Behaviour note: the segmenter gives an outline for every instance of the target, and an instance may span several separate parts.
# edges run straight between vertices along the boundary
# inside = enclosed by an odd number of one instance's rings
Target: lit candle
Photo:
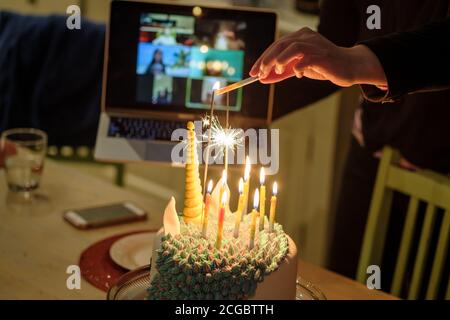
[[[222,196],[221,203],[219,210],[218,219],[218,223],[217,236],[216,243],[215,245],[217,249],[220,249],[222,240],[223,232],[223,228],[225,212],[225,205],[226,201],[227,193],[228,192],[224,191]]]
[[[273,232],[274,228],[275,217],[276,213],[277,199],[277,193],[278,189],[277,184],[278,183],[274,182],[273,187],[273,192],[270,203],[270,217],[269,231],[272,232]]]
[[[243,202],[244,204],[243,211],[245,214],[248,213],[248,200],[249,190],[250,176],[251,166],[249,157],[247,155],[246,159],[244,177],[244,181]],[[241,221],[243,220],[244,214],[242,214],[241,217]]]
[[[256,222],[258,213],[257,211],[259,200],[259,193],[258,189],[255,189],[254,200],[253,204],[252,217],[250,233],[249,249],[251,249],[254,247],[254,243],[256,230]]]
[[[260,213],[259,230],[263,230],[264,228],[265,208],[266,195],[265,180],[265,172],[263,167],[262,166],[260,173],[260,198],[259,209]]]
[[[213,182],[211,179],[208,184],[207,191],[205,199],[205,203],[204,208],[202,226],[202,234],[205,239],[207,234],[208,216],[211,199],[211,194],[213,186]]]
[[[240,178],[239,183],[239,195],[238,206],[236,214],[235,221],[234,237],[237,238],[239,235],[239,230],[242,214],[243,209],[244,205],[244,197],[243,195],[244,183],[242,178]]]

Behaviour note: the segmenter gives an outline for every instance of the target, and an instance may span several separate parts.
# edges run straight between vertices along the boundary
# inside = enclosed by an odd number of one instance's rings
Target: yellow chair
[[[441,279],[449,248],[450,224],[450,179],[446,177],[430,171],[423,171],[413,172],[402,168],[396,165],[399,158],[399,153],[389,147],[384,147],[378,171],[367,222],[357,273],[357,280],[364,283],[367,277],[366,270],[369,265],[381,265],[384,246],[387,231],[393,192],[397,191],[410,197],[391,288],[391,293],[397,296],[401,294],[402,285],[405,280],[405,272],[413,240],[414,229],[416,225],[418,204],[423,200],[427,205],[413,268],[411,282],[407,295],[407,299],[418,299],[422,286],[426,286],[426,299],[436,299],[440,284],[447,280],[447,286],[445,298],[450,300],[450,279]],[[436,224],[436,208],[441,208],[445,210],[440,228],[434,257],[429,257],[431,237]],[[431,273],[428,283],[424,283],[424,270],[427,259],[433,259]]]

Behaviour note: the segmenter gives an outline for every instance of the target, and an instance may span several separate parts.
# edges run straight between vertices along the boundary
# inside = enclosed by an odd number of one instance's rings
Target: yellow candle
[[[223,228],[225,212],[225,206],[227,193],[226,190],[223,194],[220,207],[219,209],[218,220],[218,227],[216,243],[215,245],[217,249],[220,249],[222,240],[223,232]]]
[[[271,198],[270,205],[269,231],[272,232],[273,232],[274,228],[275,217],[276,213],[277,197],[277,188],[278,190],[277,184],[278,183],[274,182],[273,187],[273,194]]]
[[[205,239],[207,235],[208,216],[211,199],[211,193],[213,186],[213,182],[211,179],[208,184],[207,191],[205,198],[205,202],[203,215],[202,226],[202,234]]]
[[[252,214],[252,218],[251,225],[250,234],[249,249],[251,249],[254,247],[254,243],[256,230],[256,222],[258,213],[257,211],[259,200],[259,193],[258,189],[255,190],[253,206],[254,207],[251,214]]]
[[[243,201],[244,205],[243,209],[243,213],[241,217],[241,222],[243,219],[244,215],[248,213],[248,200],[249,190],[250,176],[251,166],[249,157],[247,155],[246,160],[244,178],[244,182]]]
[[[243,193],[244,183],[242,178],[240,178],[239,183],[239,197],[238,206],[236,214],[235,221],[234,237],[237,238],[239,235],[239,230],[242,214],[243,209],[244,205],[244,200]]]
[[[260,213],[259,230],[263,230],[264,228],[265,208],[266,195],[265,180],[265,172],[263,167],[262,166],[260,173],[260,198],[259,209]]]

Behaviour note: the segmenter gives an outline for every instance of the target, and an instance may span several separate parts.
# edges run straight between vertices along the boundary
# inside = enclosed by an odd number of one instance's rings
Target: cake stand
[[[150,265],[147,265],[131,271],[123,275],[109,290],[107,294],[107,300],[145,300],[150,281]],[[326,300],[325,295],[315,286],[301,277],[297,277],[297,283],[296,300]]]

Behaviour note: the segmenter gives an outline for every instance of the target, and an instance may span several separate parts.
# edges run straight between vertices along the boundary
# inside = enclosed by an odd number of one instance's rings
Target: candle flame
[[[212,192],[213,186],[213,181],[211,180],[210,179],[207,187],[207,193],[211,194],[210,193]]]
[[[245,165],[244,180],[247,181],[249,180],[250,175],[251,165],[249,156],[247,156],[246,159]]]
[[[265,172],[264,167],[261,167],[260,174],[260,183],[262,186],[265,182]]]
[[[220,82],[218,81],[216,81],[213,86],[212,89],[214,91],[220,88]]]
[[[274,182],[273,185],[273,195],[276,196],[278,191],[278,187],[277,182]]]
[[[222,206],[225,206],[227,199],[227,191],[225,190],[222,195],[222,199],[221,200]]]
[[[227,182],[227,171],[225,170],[224,169],[222,173],[222,177],[221,179],[223,184],[225,185]]]
[[[244,186],[244,182],[242,178],[240,178],[239,183],[239,194],[242,194],[243,192]]]
[[[257,209],[259,204],[259,190],[257,187],[255,190],[254,197],[254,201],[253,203],[254,209]]]

